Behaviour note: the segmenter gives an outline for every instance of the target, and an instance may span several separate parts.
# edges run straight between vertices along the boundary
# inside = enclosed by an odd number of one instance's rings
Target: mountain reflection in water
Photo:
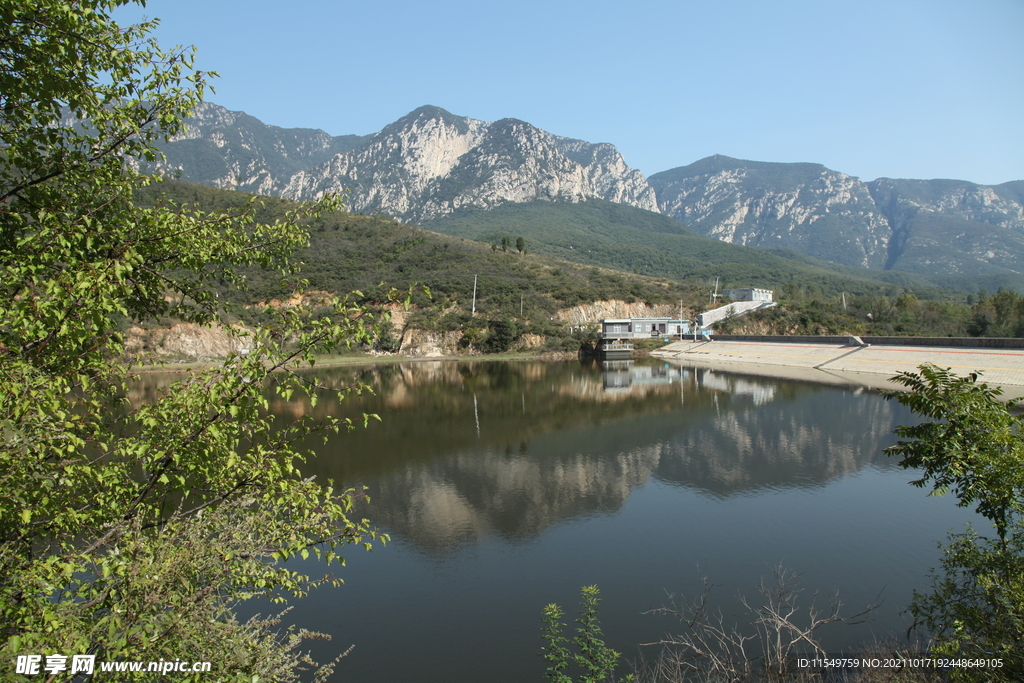
[[[271,411],[285,421],[300,415],[351,417],[376,412],[382,421],[309,446],[317,452],[304,471],[343,486],[368,485],[373,501],[359,509],[394,540],[370,554],[348,549],[341,589],[320,589],[289,616],[300,626],[333,634],[334,644],[314,645],[314,655],[326,660],[353,642],[357,649],[339,667],[339,676],[367,682],[458,683],[485,680],[543,680],[544,665],[538,656],[541,607],[558,601],[572,618],[580,585],[598,583],[603,593],[601,621],[609,645],[635,658],[638,643],[655,641],[677,625],[641,613],[666,602],[666,590],[694,597],[701,591],[701,572],[719,585],[711,606],[737,614],[736,592],[747,592],[778,563],[803,573],[808,596],[838,589],[855,612],[883,595],[874,623],[825,635],[828,648],[855,648],[877,634],[899,633],[909,624],[899,613],[939,559],[936,543],[971,516],[948,500],[931,498],[906,483],[914,477],[880,452],[894,442],[893,427],[915,421],[905,408],[860,387],[830,386],[649,362],[598,364],[480,361],[439,361],[322,369],[315,374],[335,387],[363,381],[375,391],[339,401],[326,391],[316,404],[270,396]],[[134,398],[149,398],[164,380],[154,377]]]
[[[898,405],[852,387],[848,390],[746,377],[703,369],[616,361],[603,364],[506,362],[421,362],[332,371],[326,379],[338,386],[357,380],[372,386],[375,393],[332,403],[326,394],[314,409],[302,401],[272,403],[273,413],[355,416],[364,411],[378,414],[383,420],[319,447],[309,472],[344,485],[368,484],[372,492],[371,519],[429,552],[447,552],[490,533],[522,542],[565,520],[619,509],[633,491],[653,478],[715,497],[744,496],[763,489],[819,487],[873,463],[892,467],[877,446],[906,415]]]

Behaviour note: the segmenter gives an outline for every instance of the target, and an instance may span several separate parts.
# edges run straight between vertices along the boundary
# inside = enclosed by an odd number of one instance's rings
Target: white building
[[[661,318],[606,319],[601,321],[601,339],[630,339],[684,335],[689,333],[690,321],[665,317]]]
[[[773,290],[760,289],[754,288],[743,288],[741,289],[724,289],[721,294],[735,301],[773,301]]]

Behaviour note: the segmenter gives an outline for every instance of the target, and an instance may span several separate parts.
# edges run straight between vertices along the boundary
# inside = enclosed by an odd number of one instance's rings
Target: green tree
[[[544,628],[542,636],[547,643],[540,654],[548,664],[547,678],[554,683],[573,683],[573,679],[567,672],[574,662],[583,672],[579,683],[597,683],[610,678],[621,655],[607,646],[601,637],[602,633],[598,619],[599,590],[596,585],[582,587],[577,633],[572,642],[579,652],[572,654],[566,646],[567,639],[563,632],[565,624],[560,621],[564,615],[562,608],[556,604],[548,604],[543,611]],[[630,676],[624,680],[630,681],[634,678]]]
[[[516,241],[516,248],[522,255],[525,251],[525,239],[521,236],[519,236]]]
[[[903,293],[895,301],[894,306],[897,310],[902,312],[909,311],[914,311],[919,306],[920,302],[916,295],[908,293]]]
[[[501,239],[501,247],[503,252],[507,252],[510,246],[510,238],[507,236],[503,236]]]
[[[947,369],[924,364],[918,373],[900,373],[892,379],[907,388],[907,392],[887,391],[884,396],[898,401],[918,414],[931,419],[918,425],[897,427],[896,434],[911,441],[901,441],[886,450],[887,454],[901,457],[900,466],[919,469],[923,475],[911,483],[921,488],[932,482],[934,494],[940,495],[952,490],[962,507],[975,506],[976,511],[994,524],[999,538],[1005,540],[1010,524],[1024,511],[1024,443],[1021,439],[1024,428],[1024,417],[1011,411],[1017,402],[1000,403],[1001,389],[978,383],[978,373],[962,377]]]
[[[514,344],[520,337],[522,332],[516,322],[509,317],[500,319],[489,321],[490,332],[484,342],[483,346],[486,351],[492,353],[502,353],[510,350]]]
[[[366,521],[352,518],[359,491],[340,491],[302,476],[303,439],[314,428],[325,434],[352,426],[336,419],[274,426],[262,393],[269,386],[286,398],[301,390],[315,399],[319,386],[295,367],[316,352],[373,339],[373,316],[347,299],[335,300],[328,313],[316,318],[300,308],[274,314],[274,325],[246,334],[247,353],[176,384],[153,405],[129,406],[120,323],[167,316],[209,324],[218,318],[211,282],[245,283],[235,267],[259,265],[291,272],[288,256],[308,242],[304,222],[340,205],[335,199],[297,208],[271,225],[256,223],[251,204],[241,211],[209,214],[165,202],[144,210],[132,204],[132,190],[151,181],[134,170],[158,157],[153,144],[182,130],[183,119],[201,99],[207,75],[193,69],[192,50],[163,51],[148,35],[154,24],[119,27],[110,13],[128,0],[0,0],[0,351],[0,658],[8,667],[19,655],[92,654],[100,661],[173,659],[214,661],[216,680],[295,680],[297,667],[309,662],[296,649],[302,632],[279,632],[272,619],[237,623],[232,608],[240,600],[263,595],[280,602],[330,578],[311,579],[281,561],[313,553],[337,564],[339,546],[375,538]],[[210,680],[210,674],[182,674],[176,680]]]
[[[401,347],[401,338],[395,335],[393,326],[388,320],[378,325],[377,337],[374,341],[373,349],[388,353],[393,353],[399,351]]]
[[[932,572],[930,591],[915,591],[909,610],[918,626],[934,637],[934,653],[942,657],[986,660],[986,666],[970,669],[954,669],[950,677],[956,681],[975,681],[986,683],[1024,680],[1024,528],[1017,522],[1012,526],[1006,540],[1000,540],[982,536],[972,529],[952,535],[942,549],[941,572]],[[1001,660],[997,666],[992,660]]]
[[[907,388],[908,393],[885,393],[930,420],[915,426],[897,427],[898,436],[912,439],[887,449],[888,454],[901,456],[901,466],[920,469],[922,476],[911,483],[922,488],[931,482],[933,495],[953,491],[960,506],[972,506],[996,528],[996,538],[986,537],[969,528],[965,533],[952,534],[943,552],[941,572],[931,574],[931,592],[915,592],[909,610],[917,623],[934,637],[936,655],[947,657],[1001,660],[1001,666],[952,669],[953,680],[974,681],[1016,681],[1024,679],[1024,525],[1021,518],[1024,507],[1024,445],[1021,440],[1023,417],[1014,410],[1017,402],[1000,403],[1001,390],[979,382],[977,373],[960,378],[949,370],[926,365],[917,373],[901,373],[892,379]]]

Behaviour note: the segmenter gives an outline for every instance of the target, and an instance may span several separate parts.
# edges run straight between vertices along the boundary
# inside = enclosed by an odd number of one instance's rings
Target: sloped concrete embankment
[[[864,337],[820,337],[714,336],[710,342],[677,341],[656,351],[652,355],[683,364],[726,366],[748,369],[800,370],[800,376],[811,379],[840,375],[861,383],[876,384],[900,372],[914,372],[924,363],[950,368],[961,376],[977,371],[988,384],[1024,388],[1024,340],[1008,339]],[[863,381],[865,376],[874,377],[871,381]],[[1020,388],[1011,393],[1020,394]]]

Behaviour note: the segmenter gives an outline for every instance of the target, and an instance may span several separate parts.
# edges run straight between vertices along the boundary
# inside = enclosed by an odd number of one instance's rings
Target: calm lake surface
[[[360,510],[393,539],[372,552],[349,548],[341,588],[321,588],[296,605],[290,616],[299,626],[332,634],[334,640],[313,650],[322,661],[354,643],[354,651],[337,667],[336,680],[417,683],[544,680],[544,663],[539,656],[542,607],[556,601],[574,618],[581,585],[598,584],[603,599],[600,617],[608,644],[631,658],[654,654],[638,644],[656,641],[675,628],[672,619],[642,613],[668,603],[668,593],[697,598],[705,575],[716,585],[711,599],[728,617],[742,613],[736,593],[757,597],[756,587],[778,564],[801,574],[806,605],[816,590],[822,605],[837,588],[849,614],[881,600],[868,625],[828,627],[821,638],[831,651],[855,650],[875,637],[903,632],[910,622],[899,614],[940,556],[935,544],[974,516],[947,498],[933,498],[906,483],[915,476],[880,452],[894,442],[893,427],[916,422],[905,408],[863,388],[828,386],[641,361],[600,364],[493,362],[424,362],[318,370],[317,375],[338,386],[360,379],[376,392],[333,402],[326,394],[314,409],[302,401],[272,402],[271,410],[283,418],[306,412],[342,416],[373,412],[383,419],[320,446],[308,472],[343,486],[368,485],[373,501]]]

